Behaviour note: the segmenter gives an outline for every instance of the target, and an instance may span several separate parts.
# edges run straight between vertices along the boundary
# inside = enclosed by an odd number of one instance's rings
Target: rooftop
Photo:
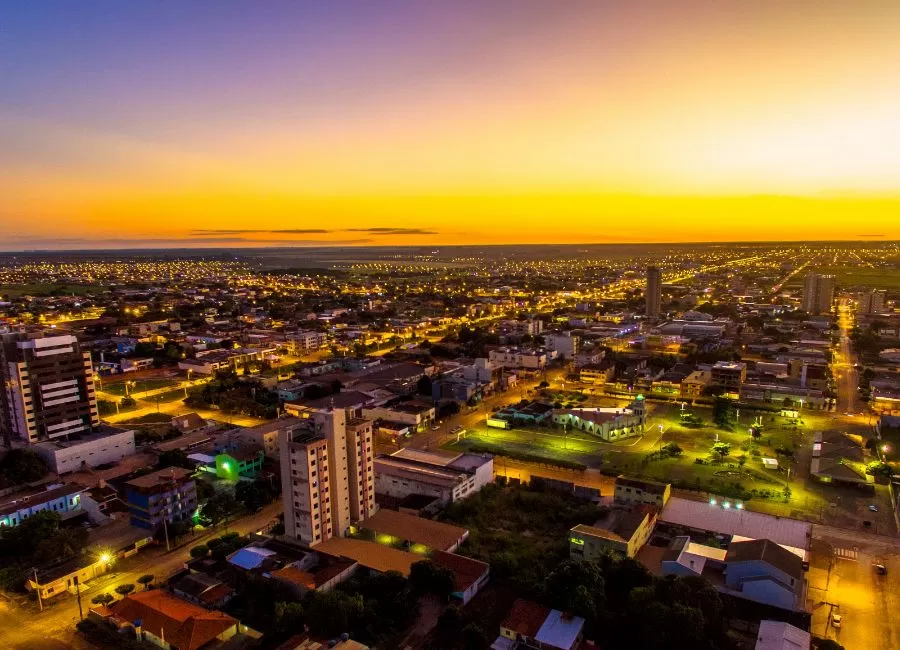
[[[183,481],[191,476],[192,472],[186,469],[177,467],[169,467],[152,472],[126,482],[126,486],[141,489],[151,488],[169,483]]]
[[[391,510],[381,509],[372,516],[358,524],[359,529],[366,529],[379,534],[386,534],[402,540],[425,545],[429,548],[446,551],[455,547],[468,536],[468,531],[463,528]]]
[[[567,614],[557,610],[551,610],[534,638],[542,644],[565,650],[573,648],[581,633],[585,623],[585,619],[580,617]]]
[[[53,484],[44,488],[14,493],[3,498],[0,508],[0,516],[13,513],[23,508],[42,504],[63,497],[79,494],[85,490],[82,486],[71,484]]]
[[[333,537],[314,546],[314,550],[354,560],[364,567],[380,572],[384,572],[392,570],[397,571],[405,576],[409,575],[411,564],[420,561],[425,557],[373,542],[349,538]]]
[[[536,636],[551,610],[544,606],[529,600],[519,598],[515,600],[508,614],[501,624],[501,627],[512,631],[517,635],[532,638]]]
[[[809,523],[783,517],[778,517],[749,511],[745,509],[725,508],[702,501],[696,501],[672,496],[659,517],[660,522],[671,524],[733,536],[737,535],[754,539],[769,539],[780,545],[809,550],[812,527]]]

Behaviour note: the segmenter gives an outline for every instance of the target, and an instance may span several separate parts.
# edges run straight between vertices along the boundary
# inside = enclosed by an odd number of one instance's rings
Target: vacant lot
[[[140,379],[132,381],[128,380],[128,393],[130,394],[174,386],[178,384],[177,380],[158,378],[156,379]],[[102,390],[107,393],[115,395],[120,395],[124,396],[126,392],[126,380],[113,383],[104,382]]]

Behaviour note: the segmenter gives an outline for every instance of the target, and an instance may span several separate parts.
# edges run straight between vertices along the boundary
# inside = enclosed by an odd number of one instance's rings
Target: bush
[[[135,590],[135,585],[130,583],[125,583],[127,584],[122,584],[115,587],[115,591],[123,597],[128,595]]]
[[[212,538],[206,542],[206,546],[212,551],[213,551],[220,546],[226,542],[220,538]]]
[[[189,552],[193,558],[201,558],[206,556],[209,552],[209,547],[203,544],[192,547]]]

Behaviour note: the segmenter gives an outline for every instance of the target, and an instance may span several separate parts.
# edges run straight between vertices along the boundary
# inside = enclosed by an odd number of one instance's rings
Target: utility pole
[[[39,604],[40,611],[43,611],[43,608],[40,584],[38,580],[37,570],[36,567],[33,567],[35,588]]]
[[[77,604],[78,602],[79,614],[80,620],[84,620],[83,612],[80,594],[80,585],[78,576],[74,576],[74,584],[76,588]]]

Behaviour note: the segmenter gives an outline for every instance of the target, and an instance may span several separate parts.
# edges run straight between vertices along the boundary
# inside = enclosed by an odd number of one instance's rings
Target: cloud
[[[211,229],[191,230],[189,236],[204,237],[231,235],[248,235],[263,234],[286,235],[324,234],[347,233],[366,233],[372,235],[438,235],[438,231],[418,228],[386,227],[374,227],[372,228],[323,229],[223,229],[219,230]]]
[[[6,245],[0,244],[0,250],[10,251],[39,250],[109,249],[178,248],[186,248],[228,246],[242,247],[247,246],[286,247],[333,246],[337,245],[356,246],[375,243],[372,238],[334,239],[308,239],[302,240],[279,238],[260,239],[237,236],[205,237],[201,239],[190,237],[162,238],[158,237],[110,238],[60,238],[16,236],[6,238]]]

